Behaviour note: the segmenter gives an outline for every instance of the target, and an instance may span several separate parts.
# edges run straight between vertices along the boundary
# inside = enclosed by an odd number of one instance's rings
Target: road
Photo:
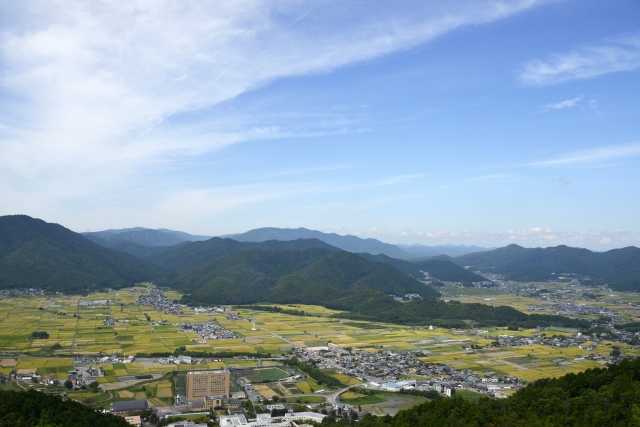
[[[254,324],[256,328],[264,331],[270,334],[274,337],[280,339],[284,341],[293,347],[297,347],[296,346],[294,343],[287,339],[261,326],[257,325],[254,322]]]

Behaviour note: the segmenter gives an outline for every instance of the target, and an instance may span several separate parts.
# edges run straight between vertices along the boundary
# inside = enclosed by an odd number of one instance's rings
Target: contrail
[[[197,91],[180,104],[174,109],[144,132],[132,141],[131,143],[135,142],[144,136],[176,112],[183,106],[192,99],[199,94],[205,90],[212,84],[218,81],[222,77],[229,71],[244,61],[244,59],[236,63],[231,66],[218,75],[215,79],[208,83],[201,89]]]

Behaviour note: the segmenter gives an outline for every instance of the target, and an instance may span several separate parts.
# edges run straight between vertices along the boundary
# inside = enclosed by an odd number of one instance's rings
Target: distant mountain
[[[427,272],[429,277],[442,281],[459,282],[469,286],[474,282],[486,281],[485,278],[469,271],[448,260],[431,259],[416,261],[406,261],[388,257],[384,255],[358,254],[368,260],[374,262],[379,262],[389,264],[404,274],[419,279],[424,279]]]
[[[134,283],[160,278],[165,274],[162,269],[126,254],[121,253],[99,246],[80,235],[57,224],[49,223],[23,215],[0,216],[0,288],[34,287],[42,289],[75,292],[107,287],[115,288],[133,285]]]
[[[431,257],[441,255],[446,255],[452,257],[460,256],[472,253],[488,251],[495,248],[488,248],[475,246],[455,245],[445,245],[427,246],[419,244],[405,245],[407,244],[397,244],[402,250],[411,254],[415,257]]]
[[[461,266],[466,266],[483,271],[504,274],[512,280],[525,281],[543,281],[556,278],[562,275],[571,273],[592,277],[596,282],[607,283],[613,288],[619,290],[640,290],[640,249],[636,247],[629,247],[600,253],[580,248],[574,248],[562,245],[557,247],[539,248],[526,248],[513,244],[506,247],[485,252],[466,255],[454,258],[454,262]]]
[[[402,274],[389,265],[370,262],[359,256],[345,251],[333,252],[319,247],[305,250],[273,252],[254,250],[233,253],[191,270],[169,281],[168,285],[190,293],[188,301],[218,304],[247,304],[264,302],[316,304],[350,310],[354,305],[361,304],[365,295],[374,291],[382,294],[380,298],[387,298],[385,294],[403,295],[416,292],[426,298],[436,298],[439,294],[431,288]]]
[[[123,242],[128,242],[147,247],[170,246],[178,244],[187,241],[201,241],[211,238],[207,236],[192,235],[187,233],[165,229],[156,229],[156,230],[139,227],[134,228],[120,229],[113,229],[97,232],[90,232],[80,233],[86,238],[106,247],[113,247]]]
[[[164,248],[149,248],[141,258],[145,260],[172,271],[177,272],[183,272],[196,268],[233,253],[254,250],[259,250],[267,252],[298,251],[314,248],[320,248],[332,252],[340,250],[317,239],[300,239],[289,241],[279,241],[273,240],[261,242],[240,242],[226,238],[215,237],[208,240],[199,242],[184,242],[175,246]]]
[[[309,239],[314,238],[322,241],[343,250],[354,253],[358,253],[383,254],[393,258],[404,259],[414,258],[415,256],[401,249],[397,246],[385,243],[375,239],[363,239],[352,235],[344,236],[333,233],[325,233],[313,230],[303,228],[293,229],[269,228],[259,228],[240,234],[226,236],[238,241],[247,242],[258,242],[270,240],[279,240],[283,241],[299,239]]]

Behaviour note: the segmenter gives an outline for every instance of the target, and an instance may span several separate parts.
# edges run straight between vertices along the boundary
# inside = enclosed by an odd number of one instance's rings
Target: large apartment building
[[[230,372],[227,370],[217,370],[213,371],[192,371],[187,373],[187,385],[186,389],[187,393],[186,397],[188,401],[201,399],[207,396],[213,396],[226,395],[228,398],[230,391]]]

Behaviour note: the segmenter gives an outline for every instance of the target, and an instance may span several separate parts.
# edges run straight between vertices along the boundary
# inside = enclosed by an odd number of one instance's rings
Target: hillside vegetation
[[[370,261],[389,264],[399,271],[406,275],[419,279],[425,279],[425,271],[429,277],[444,281],[459,282],[465,285],[470,285],[474,282],[479,282],[487,280],[483,277],[471,272],[448,260],[433,259],[414,261],[408,261],[392,258],[382,254],[377,255],[373,255],[366,253],[359,253],[360,256]]]
[[[42,393],[34,390],[28,391],[0,391],[0,427],[84,427],[88,426],[97,427],[130,427],[129,423],[122,418],[114,415],[100,413],[89,407],[70,400],[63,400],[60,396]]]
[[[22,215],[0,217],[0,288],[36,287],[41,289],[76,292],[108,287],[116,288],[130,286],[137,282],[159,279],[165,274],[162,269],[126,254],[108,249],[91,242],[80,235],[57,224],[47,223],[41,220]]]
[[[557,278],[563,274],[573,273],[588,276],[596,280],[596,283],[607,283],[613,288],[619,290],[640,290],[640,249],[635,247],[616,249],[601,253],[590,251],[586,249],[568,247],[563,245],[549,248],[524,248],[514,244],[506,247],[484,252],[461,256],[454,259],[456,264],[487,272],[504,274],[510,279],[520,281],[543,281]]]
[[[352,294],[366,290],[376,291],[385,294],[404,295],[408,293],[417,293],[426,298],[436,298],[439,293],[417,281],[402,274],[389,265],[369,262],[359,256],[345,251],[333,252],[326,249],[317,248],[297,251],[271,252],[256,250],[234,253],[189,271],[168,281],[168,285],[190,293],[186,300],[206,302],[214,304],[248,304],[262,302],[319,304],[345,307],[351,305],[341,300]]]

